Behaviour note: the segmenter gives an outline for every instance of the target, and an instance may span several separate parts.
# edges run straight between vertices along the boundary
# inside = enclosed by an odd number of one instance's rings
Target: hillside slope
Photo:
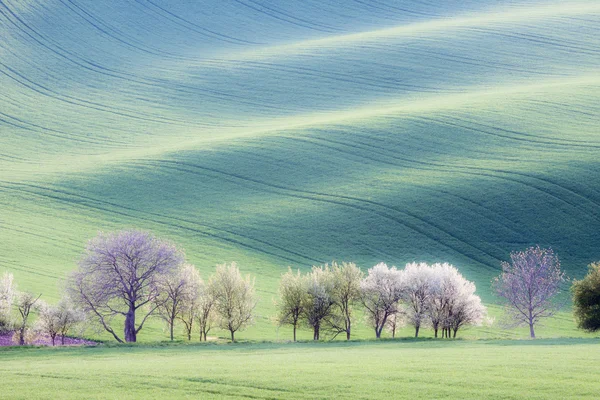
[[[300,2],[255,0],[187,1],[145,0],[0,0],[0,270],[13,271],[21,287],[57,297],[59,280],[73,269],[87,239],[102,231],[139,226],[179,242],[201,271],[207,272],[218,262],[237,260],[243,270],[256,274],[263,301],[269,303],[280,273],[289,265],[302,268],[336,259],[353,260],[366,268],[380,261],[398,265],[415,260],[454,262],[487,295],[490,280],[510,251],[534,244],[553,247],[571,276],[581,276],[589,262],[600,258],[600,4],[596,1],[475,1],[309,0]]]

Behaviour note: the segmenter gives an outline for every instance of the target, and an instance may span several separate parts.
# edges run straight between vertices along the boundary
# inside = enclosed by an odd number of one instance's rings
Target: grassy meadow
[[[11,398],[33,399],[52,398],[78,399],[83,398],[155,399],[170,398],[248,398],[265,399],[338,398],[357,399],[380,398],[413,399],[449,398],[474,399],[568,399],[595,398],[600,387],[597,377],[597,367],[600,357],[598,339],[562,339],[529,341],[451,341],[411,340],[367,342],[306,343],[253,343],[226,345],[139,345],[128,347],[41,349],[0,349],[1,393]]]

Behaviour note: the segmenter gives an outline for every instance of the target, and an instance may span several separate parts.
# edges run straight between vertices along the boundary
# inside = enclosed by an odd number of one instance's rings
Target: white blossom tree
[[[438,338],[438,330],[442,328],[442,337],[456,336],[457,331],[462,327],[468,325],[476,325],[480,324],[485,316],[486,312],[485,308],[482,304],[480,298],[474,294],[476,289],[474,284],[463,277],[455,267],[447,263],[438,263],[431,266],[433,279],[432,290],[428,312],[431,324],[434,330],[434,336]]]
[[[254,282],[249,275],[244,279],[234,261],[230,265],[224,264],[218,265],[215,273],[210,279],[209,284],[214,295],[214,308],[221,328],[230,332],[232,342],[235,341],[235,332],[248,326],[253,323],[254,311],[257,302],[254,287]]]
[[[405,305],[406,317],[407,322],[415,327],[415,337],[418,337],[421,326],[427,322],[435,282],[434,271],[427,263],[408,263],[404,269],[400,271],[402,284],[402,299]]]
[[[307,324],[313,331],[313,340],[319,340],[322,326],[333,314],[333,307],[335,303],[334,296],[334,279],[330,268],[326,265],[324,266],[313,266],[313,267],[307,278],[307,292],[306,303],[304,307],[304,317]]]
[[[51,339],[52,345],[54,347],[57,336],[61,336],[61,344],[65,345],[65,339],[68,333],[77,325],[85,321],[85,315],[82,311],[75,308],[68,297],[64,297],[55,305],[48,305],[47,303],[39,301],[37,305],[38,314],[38,318],[36,322],[36,329],[41,332],[48,335]]]
[[[13,321],[11,313],[16,293],[16,286],[14,283],[13,275],[9,273],[5,273],[0,280],[0,332],[9,331],[12,327]]]
[[[379,263],[368,270],[367,275],[361,282],[361,300],[366,312],[367,317],[369,322],[374,329],[377,338],[381,338],[381,333],[385,326],[388,319],[399,312],[399,302],[402,296],[402,277],[398,270],[394,267],[389,268],[385,263]]]

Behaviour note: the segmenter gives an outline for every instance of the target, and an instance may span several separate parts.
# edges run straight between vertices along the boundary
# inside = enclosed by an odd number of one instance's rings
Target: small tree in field
[[[406,316],[409,323],[415,327],[415,337],[418,337],[420,328],[427,320],[428,315],[435,282],[434,271],[430,266],[425,263],[411,263],[406,265],[405,269],[400,271],[402,284],[402,298],[406,306]]]
[[[0,333],[11,331],[13,322],[11,312],[16,293],[16,288],[13,281],[13,275],[9,273],[5,273],[0,280]]]
[[[292,325],[293,329],[293,340],[296,341],[296,332],[304,313],[307,302],[308,291],[307,278],[301,275],[299,269],[296,274],[288,267],[288,271],[282,275],[279,288],[279,300],[276,304],[277,312],[276,318],[278,325]]]
[[[387,264],[381,263],[368,270],[367,276],[361,281],[361,300],[366,312],[367,319],[374,329],[376,334],[376,338],[380,338],[382,332],[389,318],[399,312],[399,302],[402,296],[402,286],[401,275],[395,267],[388,268]]]
[[[253,314],[256,304],[254,284],[249,275],[244,280],[236,264],[234,262],[229,265],[224,264],[218,265],[215,274],[211,277],[209,285],[212,289],[215,301],[214,306],[218,319],[220,328],[230,331],[232,343],[235,341],[234,333],[253,323]]]
[[[180,271],[181,274],[186,282],[186,293],[180,305],[176,318],[183,322],[186,335],[188,340],[191,340],[191,337],[195,321],[199,311],[199,306],[200,296],[204,283],[197,269],[193,265],[185,264]]]
[[[306,303],[304,307],[304,317],[309,327],[313,329],[313,340],[319,340],[322,326],[332,315],[335,302],[333,293],[334,289],[334,281],[332,272],[327,265],[318,267],[314,265],[307,279],[307,292]]]
[[[590,264],[588,273],[583,280],[575,281],[571,288],[573,299],[574,312],[579,328],[583,329],[590,332],[595,332],[600,330],[600,262]]]
[[[354,305],[361,300],[360,284],[364,275],[360,269],[353,263],[347,263],[343,261],[341,265],[332,261],[331,271],[333,282],[333,290],[332,294],[334,303],[332,316],[328,320],[329,329],[333,332],[334,337],[341,333],[346,334],[346,340],[350,340],[352,324],[354,320]]]
[[[27,292],[21,292],[17,294],[15,304],[19,314],[18,323],[17,321],[15,336],[19,345],[24,345],[26,342],[26,336],[30,326],[30,321],[29,319],[31,312],[41,296],[41,294],[37,296]]]
[[[160,283],[163,277],[173,274],[183,262],[185,256],[173,244],[159,239],[147,232],[133,230],[106,234],[102,233],[88,243],[85,254],[79,264],[79,269],[72,274],[69,286],[70,297],[93,319],[97,322],[119,342],[124,342],[111,325],[116,316],[124,317],[124,339],[128,342],[135,342],[139,333],[148,317],[152,315],[158,306],[156,302],[163,294]],[[143,316],[138,323],[138,314],[143,311]]]
[[[514,252],[510,254],[511,262],[502,262],[502,274],[493,281],[496,294],[505,301],[507,314],[512,322],[516,325],[525,324],[529,326],[531,338],[535,338],[534,326],[539,320],[552,316],[560,309],[561,305],[555,299],[560,290],[561,285],[566,281],[565,275],[561,270],[558,258],[551,249],[542,249],[538,246],[530,248],[522,252]]]
[[[198,274],[194,273],[195,269],[194,265],[185,264],[169,274],[165,274],[158,279],[158,289],[162,294],[154,300],[159,316],[166,322],[169,329],[170,337],[170,341],[174,340],[174,326],[176,321],[190,303],[195,301],[194,296],[197,296],[196,281]]]
[[[196,316],[196,320],[198,323],[200,335],[200,340],[207,341],[207,336],[213,325],[217,319],[215,303],[216,305],[216,293],[214,280],[209,280],[208,285],[202,282],[199,288],[198,309]]]
[[[51,338],[52,346],[55,345],[56,336],[61,336],[61,344],[65,345],[65,337],[75,326],[81,323],[85,320],[85,314],[81,311],[74,308],[73,305],[67,297],[63,297],[57,305],[49,305],[44,302],[38,302],[37,306],[38,312],[38,318],[36,322],[37,330],[48,335]]]

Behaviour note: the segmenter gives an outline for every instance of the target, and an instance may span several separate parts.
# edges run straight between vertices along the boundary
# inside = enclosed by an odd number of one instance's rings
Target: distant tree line
[[[45,335],[55,344],[59,337],[62,344],[70,332],[78,332],[92,324],[108,332],[119,342],[134,342],[149,317],[159,317],[166,323],[170,339],[174,340],[176,324],[181,324],[189,341],[195,336],[205,341],[213,327],[228,331],[232,342],[236,333],[253,324],[257,302],[253,278],[242,275],[236,263],[218,265],[213,275],[204,281],[194,266],[185,262],[185,254],[173,244],[144,231],[129,230],[99,235],[89,242],[76,270],[70,275],[65,296],[54,306],[40,300],[41,295],[18,291],[10,273],[0,278],[0,332],[12,332],[14,344],[30,344],[36,336]],[[460,328],[490,322],[474,284],[463,277],[455,267],[447,263],[409,263],[402,270],[380,263],[364,272],[351,261],[316,266],[305,274],[290,269],[281,276],[275,318],[277,326],[291,326],[294,342],[299,329],[310,328],[314,340],[343,336],[350,341],[354,325],[363,322],[372,328],[377,339],[385,329],[395,338],[398,329],[406,325],[413,326],[415,338],[425,328],[433,329],[434,337],[455,338]],[[493,282],[494,293],[504,300],[508,326],[528,325],[533,339],[535,325],[542,319],[554,315],[566,301],[557,296],[567,279],[561,270],[558,258],[551,249],[532,247],[524,251],[510,253],[510,262],[502,262],[502,272]],[[600,330],[600,263],[591,264],[587,277],[572,284],[574,311],[580,328],[592,331]],[[35,324],[31,322],[33,311],[38,315]]]

